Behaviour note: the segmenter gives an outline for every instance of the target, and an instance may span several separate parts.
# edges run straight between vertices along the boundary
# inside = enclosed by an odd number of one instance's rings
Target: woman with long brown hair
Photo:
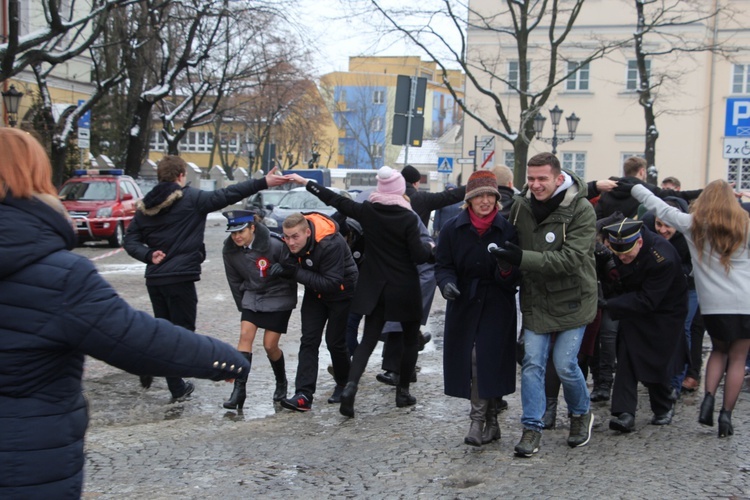
[[[709,184],[691,207],[690,213],[686,214],[662,201],[643,186],[632,186],[632,195],[665,222],[684,234],[691,254],[696,287],[705,325],[712,341],[712,350],[706,365],[705,394],[700,410],[699,423],[714,426],[713,418],[715,395],[722,378],[724,382],[723,404],[718,418],[719,438],[733,434],[731,415],[743,384],[745,362],[750,345],[750,258],[748,238],[750,218],[737,201],[731,186],[725,180],[716,180]]]

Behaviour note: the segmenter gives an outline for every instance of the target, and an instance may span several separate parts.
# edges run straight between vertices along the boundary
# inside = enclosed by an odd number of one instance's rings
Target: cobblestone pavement
[[[244,415],[227,412],[219,405],[231,393],[231,384],[199,380],[190,401],[170,405],[165,380],[157,379],[149,391],[139,388],[138,378],[89,358],[84,385],[90,406],[91,422],[87,435],[84,498],[278,498],[285,497],[396,498],[411,497],[438,498],[737,498],[750,497],[750,408],[747,391],[742,394],[734,415],[735,436],[718,440],[716,427],[708,428],[696,423],[700,394],[687,394],[679,401],[673,423],[663,428],[647,424],[651,416],[645,392],[641,391],[635,433],[622,436],[608,429],[608,404],[591,405],[596,417],[592,440],[587,447],[570,449],[566,444],[568,422],[562,410],[555,430],[545,431],[540,452],[530,459],[513,457],[513,448],[520,437],[520,388],[507,398],[510,408],[501,414],[502,440],[476,449],[462,443],[468,428],[468,401],[445,397],[442,390],[442,320],[445,304],[438,292],[427,329],[434,337],[419,357],[419,381],[411,387],[419,403],[403,410],[394,405],[395,390],[376,382],[381,352],[376,350],[361,383],[352,420],[339,415],[338,406],[325,403],[335,384],[327,372],[328,354],[322,347],[317,392],[312,412],[300,414],[272,406],[273,376],[258,338],[255,344],[255,357],[248,387],[249,392]],[[225,281],[220,250],[225,233],[222,217],[212,213],[206,232],[208,255],[199,289],[198,331],[236,344],[240,320]],[[123,297],[136,308],[151,311],[143,279],[143,265],[118,252],[99,246],[88,246],[75,251],[96,260],[97,267]],[[293,313],[289,333],[281,339],[291,383],[294,379],[299,341],[299,312]]]

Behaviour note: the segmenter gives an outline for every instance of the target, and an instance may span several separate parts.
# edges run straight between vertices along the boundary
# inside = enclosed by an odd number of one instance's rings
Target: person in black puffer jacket
[[[88,422],[88,410],[81,384],[85,354],[132,373],[174,377],[187,376],[218,380],[234,378],[249,369],[249,365],[232,346],[209,337],[199,335],[131,308],[99,274],[89,260],[70,251],[77,243],[73,227],[52,185],[50,163],[41,145],[28,134],[11,128],[0,128],[0,149],[3,153],[0,172],[0,339],[0,498],[80,498],[83,483],[84,437]]]
[[[137,205],[137,211],[125,235],[124,248],[131,257],[147,264],[145,274],[147,288],[155,317],[165,319],[194,332],[197,313],[197,295],[194,283],[200,279],[201,265],[206,255],[204,243],[205,224],[208,213],[219,210],[259,191],[288,182],[286,178],[276,175],[276,168],[262,179],[253,179],[210,192],[186,186],[187,163],[181,158],[176,156],[166,156],[158,163],[157,174],[159,182]],[[169,377],[166,381],[174,401],[188,396],[193,390],[192,384],[181,379]],[[141,378],[142,385],[147,388],[151,385],[151,374]]]

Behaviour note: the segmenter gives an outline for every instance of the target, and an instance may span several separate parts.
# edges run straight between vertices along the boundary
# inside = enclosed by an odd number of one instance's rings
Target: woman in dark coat
[[[290,176],[297,183],[306,184],[307,190],[345,215],[359,221],[365,235],[365,259],[360,269],[359,278],[350,312],[365,315],[363,338],[354,354],[347,384],[342,394],[340,411],[344,416],[354,417],[354,403],[359,381],[387,320],[402,323],[402,338],[404,347],[400,365],[402,374],[413,374],[418,354],[418,338],[422,312],[422,302],[417,265],[425,262],[432,256],[432,246],[422,242],[417,218],[405,196],[405,181],[400,173],[388,167],[381,167],[378,172],[378,187],[364,203],[358,203],[297,175]],[[416,400],[409,392],[410,377],[404,376],[399,379],[396,395],[396,406],[403,407],[415,404]]]
[[[131,308],[101,277],[88,259],[70,252],[76,241],[73,226],[52,185],[50,163],[42,146],[28,134],[12,128],[0,128],[0,231],[0,424],[0,498],[80,498],[83,480],[84,436],[88,421],[87,405],[81,383],[85,354],[135,374],[178,377],[189,376],[217,380],[234,378],[250,368],[248,363],[228,344],[195,333]]]
[[[245,210],[233,210],[222,213],[228,220],[227,231],[231,235],[224,241],[223,254],[225,270],[229,286],[238,309],[241,313],[240,336],[237,349],[251,364],[253,345],[258,328],[264,329],[263,342],[264,348],[273,370],[277,382],[272,401],[277,402],[287,398],[287,382],[283,352],[279,347],[280,335],[286,332],[291,314],[297,303],[297,281],[271,275],[270,268],[274,263],[280,262],[285,246],[281,239],[272,235],[266,226],[257,223],[253,212]],[[246,384],[249,372],[236,378],[233,391],[229,399],[223,403],[224,408],[242,411],[246,396]]]
[[[499,194],[494,174],[483,170],[472,174],[467,184],[465,209],[442,228],[437,248],[435,272],[437,283],[447,302],[444,336],[444,387],[447,395],[471,400],[470,429],[464,441],[477,447],[500,438],[495,400],[515,391],[516,365],[515,359],[516,333],[516,315],[515,286],[518,276],[517,268],[502,269],[488,249],[489,244],[500,246],[507,241],[518,243],[515,229],[499,212]]]

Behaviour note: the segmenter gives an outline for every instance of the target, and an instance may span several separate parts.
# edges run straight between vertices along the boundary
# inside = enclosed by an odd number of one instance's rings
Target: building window
[[[567,153],[563,153],[562,164],[563,168],[574,173],[583,180],[585,178],[586,152]]]
[[[509,61],[508,64],[508,78],[507,76],[508,88],[510,90],[516,90],[520,89],[521,82],[520,80],[519,61]],[[526,74],[527,82],[531,81],[530,80],[530,63],[531,62],[527,61],[526,68]]]
[[[167,149],[167,145],[166,141],[162,135],[160,131],[152,131],[150,135],[150,149],[153,151],[160,151],[165,152]]]
[[[750,190],[750,158],[737,158],[728,160],[728,170],[727,181],[730,183],[735,183],[735,189],[740,190]]]
[[[589,90],[589,64],[587,63],[581,66],[576,70],[579,64],[578,62],[568,61],[567,68],[568,73],[575,71],[567,78],[566,85],[566,90],[573,91],[585,91]]]
[[[505,151],[504,154],[504,165],[505,165],[511,169],[511,171],[514,171],[515,161],[515,155],[514,151]]]
[[[383,104],[384,102],[384,91],[380,90],[377,90],[373,92],[373,104]]]
[[[370,148],[370,153],[373,159],[374,158],[381,158],[383,155],[383,145],[381,144],[372,144]]]
[[[211,151],[213,144],[213,132],[188,132],[184,138],[180,141],[180,150],[184,152],[192,152],[207,153]],[[236,137],[230,141],[232,141],[231,152],[236,152]]]
[[[371,127],[372,131],[379,132],[383,130],[383,118],[381,117],[376,117],[371,120]]]
[[[737,94],[745,94],[750,93],[750,65],[736,64],[733,66],[732,89],[732,93]]]
[[[640,89],[640,80],[638,72],[637,63],[636,59],[628,61],[626,81],[626,89],[635,91]],[[645,61],[647,77],[651,78],[650,77],[651,63],[650,59]]]

